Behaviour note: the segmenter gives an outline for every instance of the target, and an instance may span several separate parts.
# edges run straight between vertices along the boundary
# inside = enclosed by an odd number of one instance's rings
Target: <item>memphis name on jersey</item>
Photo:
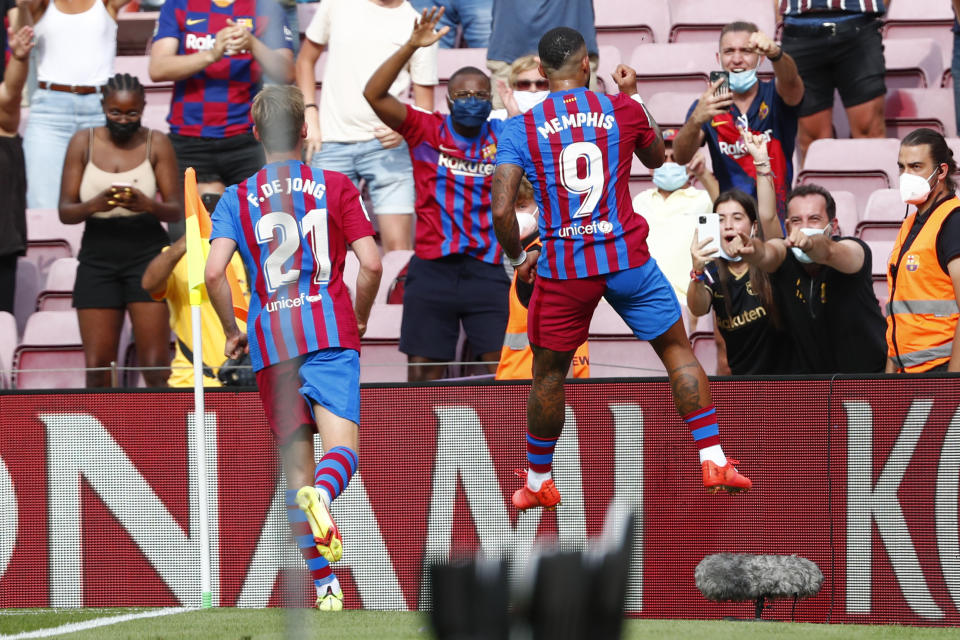
[[[537,127],[538,133],[546,139],[552,134],[556,134],[565,129],[582,127],[603,128],[610,131],[615,125],[615,120],[613,115],[594,112],[581,112],[570,114],[564,114],[546,121],[543,125]]]

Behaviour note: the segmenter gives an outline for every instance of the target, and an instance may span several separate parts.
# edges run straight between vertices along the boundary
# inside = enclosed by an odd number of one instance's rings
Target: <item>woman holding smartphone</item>
[[[773,290],[767,274],[738,260],[732,261],[719,256],[718,245],[724,256],[735,254],[740,242],[739,234],[764,237],[783,237],[776,211],[776,199],[765,139],[744,130],[743,138],[756,166],[758,179],[757,189],[759,204],[748,193],[735,189],[722,192],[714,202],[714,210],[720,217],[720,238],[700,238],[696,231],[691,247],[692,270],[687,292],[687,306],[695,316],[702,316],[714,309],[717,338],[718,373],[739,375],[750,374],[787,374],[794,369],[793,344],[789,334],[784,331],[774,298]]]
[[[59,211],[61,221],[68,224],[86,223],[78,257],[79,263],[73,295],[88,368],[108,368],[113,360],[117,362],[119,341],[125,311],[130,313],[139,364],[145,367],[168,367],[170,362],[168,313],[166,303],[153,301],[140,284],[146,265],[170,242],[162,223],[183,219],[177,165],[172,145],[164,134],[140,127],[145,101],[144,90],[138,79],[128,74],[116,74],[104,86],[102,103],[107,125],[78,131],[69,142],[62,175]],[[110,371],[87,371],[87,387],[110,386]],[[148,386],[165,386],[169,370],[145,370],[144,377]]]

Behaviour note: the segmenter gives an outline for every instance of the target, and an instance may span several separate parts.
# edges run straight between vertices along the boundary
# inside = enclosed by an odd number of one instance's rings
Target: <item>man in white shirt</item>
[[[689,249],[697,223],[695,215],[713,211],[713,202],[719,192],[716,179],[707,167],[702,150],[698,152],[687,166],[676,164],[673,159],[672,142],[677,133],[677,129],[664,129],[662,133],[665,146],[665,163],[653,171],[653,179],[655,187],[639,193],[633,200],[634,211],[644,216],[650,226],[647,241],[650,254],[655,260],[679,296],[684,302],[689,281],[690,262]],[[703,189],[691,185],[693,177],[702,185]]]
[[[386,127],[376,116],[363,96],[363,89],[373,72],[408,39],[412,25],[419,15],[406,0],[323,0],[306,31],[306,36],[296,62],[296,81],[305,97],[307,129],[306,158],[313,166],[344,173],[356,183],[362,178],[367,183],[384,251],[411,249],[415,193],[412,166],[408,148],[399,134]],[[412,84],[414,105],[429,111],[433,111],[433,88],[437,83],[437,48],[435,44],[417,51],[391,88],[391,94],[404,101]],[[327,50],[319,104],[315,104],[315,65],[323,50]]]

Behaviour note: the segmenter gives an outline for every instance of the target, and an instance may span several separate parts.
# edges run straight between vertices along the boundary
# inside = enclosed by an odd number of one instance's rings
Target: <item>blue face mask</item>
[[[453,100],[451,106],[451,116],[456,123],[466,127],[473,128],[481,126],[487,119],[492,109],[492,103],[488,100],[482,100],[476,97],[470,97]]]
[[[729,87],[733,93],[740,94],[745,93],[751,89],[758,81],[756,68],[739,72],[729,72]]]
[[[671,192],[675,191],[683,187],[686,183],[688,179],[685,167],[673,162],[665,162],[662,166],[653,170],[653,181],[656,186],[664,191]]]

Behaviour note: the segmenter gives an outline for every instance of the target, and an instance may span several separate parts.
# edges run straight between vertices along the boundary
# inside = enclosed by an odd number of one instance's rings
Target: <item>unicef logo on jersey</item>
[[[283,298],[268,302],[263,308],[266,313],[272,313],[282,309],[287,309],[304,306],[305,304],[319,302],[322,300],[322,295],[308,295],[302,292],[298,297],[292,298]]]
[[[613,224],[608,221],[600,221],[582,225],[573,225],[559,229],[559,237],[563,238],[576,236],[589,235],[600,233],[607,234],[613,232]]]

